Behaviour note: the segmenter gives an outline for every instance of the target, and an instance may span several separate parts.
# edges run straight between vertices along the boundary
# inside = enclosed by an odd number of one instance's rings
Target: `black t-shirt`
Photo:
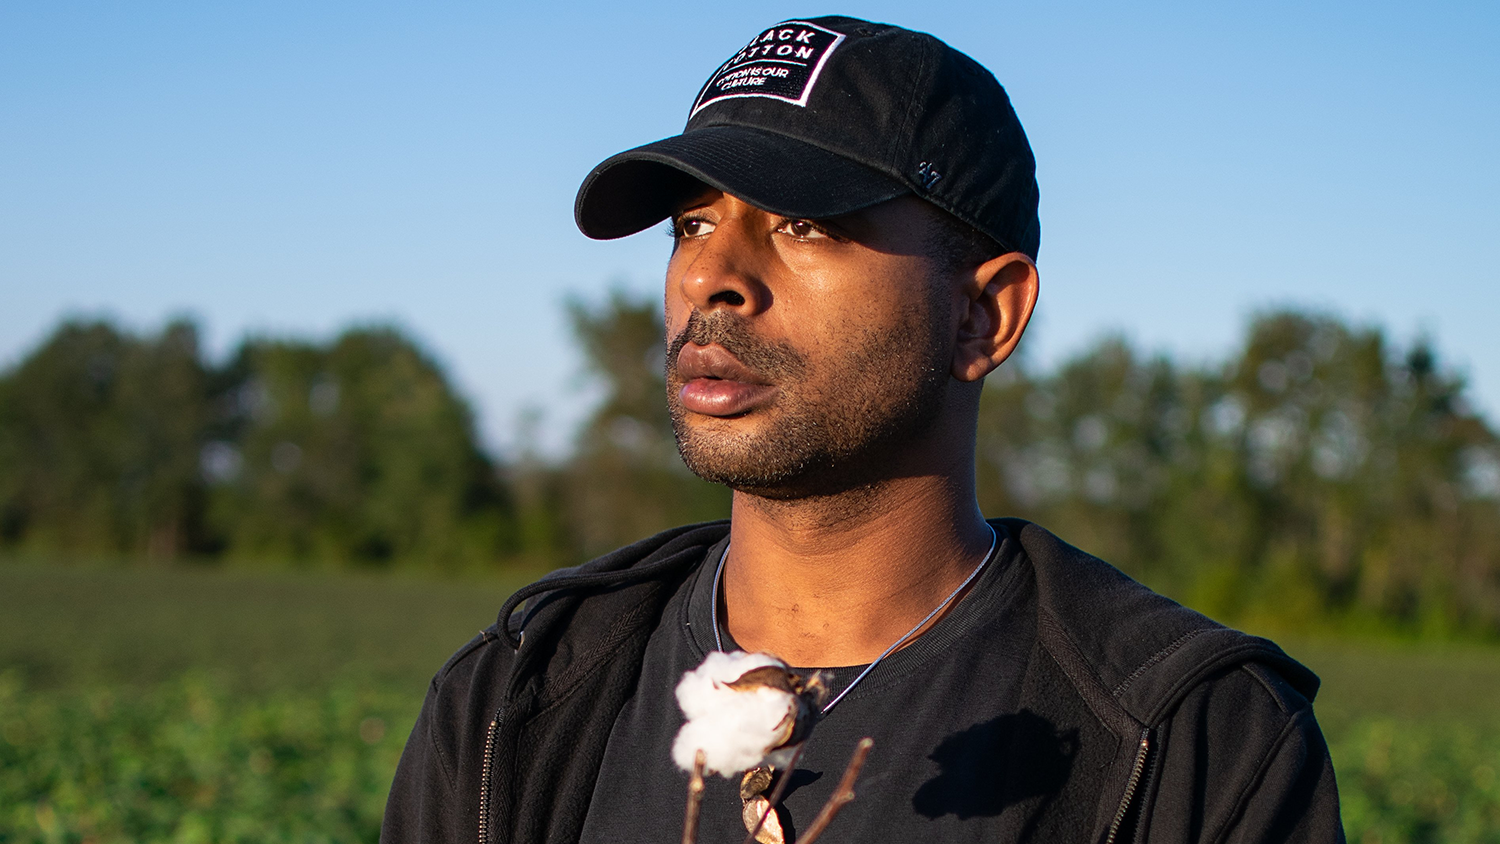
[[[815,727],[780,805],[789,843],[809,824],[832,793],[860,737],[872,737],[874,745],[856,787],[856,801],[844,807],[829,830],[830,841],[953,841],[993,839],[1002,805],[998,760],[1025,725],[1014,707],[1036,620],[1008,610],[1022,603],[1014,564],[1016,545],[1002,531],[996,552],[970,591],[939,623],[910,645],[886,658]],[[711,617],[713,574],[727,539],[709,550],[705,562],[671,599],[647,645],[637,688],[615,720],[580,840],[585,844],[658,844],[680,840],[688,775],[673,764],[669,750],[683,719],[673,692],[683,673],[697,667],[714,645]],[[704,844],[739,844],[745,836],[737,779],[707,776],[698,840]],[[832,668],[828,687],[837,695],[864,667]],[[726,651],[737,649],[726,630],[720,630]]]

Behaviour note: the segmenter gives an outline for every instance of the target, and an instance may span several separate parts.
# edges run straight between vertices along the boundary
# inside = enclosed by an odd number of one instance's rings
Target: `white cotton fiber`
[[[672,752],[674,762],[684,770],[692,770],[696,750],[704,750],[707,770],[727,777],[759,764],[780,740],[777,728],[790,713],[795,714],[798,701],[791,693],[763,686],[740,690],[727,686],[751,670],[767,666],[786,667],[784,663],[766,654],[711,652],[697,669],[686,673],[676,688],[677,700],[687,719],[674,741]]]

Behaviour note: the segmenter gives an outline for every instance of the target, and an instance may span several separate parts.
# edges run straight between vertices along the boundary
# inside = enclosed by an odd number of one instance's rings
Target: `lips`
[[[676,371],[683,384],[678,393],[682,406],[690,412],[716,417],[730,417],[744,414],[771,397],[778,389],[742,363],[721,346],[687,343],[682,346],[676,361]]]

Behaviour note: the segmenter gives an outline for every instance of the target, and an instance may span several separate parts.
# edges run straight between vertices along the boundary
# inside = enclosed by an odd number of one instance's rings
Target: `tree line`
[[[389,327],[354,327],[327,343],[249,337],[221,364],[206,359],[192,323],[175,322],[154,336],[138,336],[106,322],[68,322],[0,377],[0,551],[12,555],[266,560],[339,565],[474,568],[571,564],[675,524],[726,516],[729,494],[688,474],[676,454],[663,400],[663,331],[658,304],[617,292],[601,302],[569,304],[570,323],[604,396],[563,460],[547,460],[527,452],[500,461],[479,448],[472,412],[434,360],[409,338]],[[1221,361],[1188,365],[1108,338],[1051,370],[1012,360],[988,379],[981,411],[978,462],[980,500],[987,514],[1029,517],[1144,581],[1218,617],[1282,623],[1331,618],[1339,625],[1425,632],[1500,631],[1500,439],[1465,399],[1463,380],[1441,364],[1429,340],[1399,348],[1381,330],[1314,313],[1283,311],[1255,316],[1238,348]]]
[[[137,337],[105,322],[68,322],[0,379],[0,545],[22,552],[82,555],[136,555],[153,558],[234,556],[364,563],[408,560],[441,563],[497,554],[507,547],[509,495],[493,464],[476,446],[471,414],[434,362],[397,331],[386,328],[351,329],[329,344],[263,339],[246,340],[221,366],[205,360],[194,325],[175,322],[155,336]]]

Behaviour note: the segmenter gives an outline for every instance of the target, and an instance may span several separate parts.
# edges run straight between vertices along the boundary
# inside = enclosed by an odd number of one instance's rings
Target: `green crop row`
[[[1444,842],[1454,844],[1500,841],[1500,730],[1459,723],[1417,723],[1385,718],[1364,718],[1342,728],[1329,738],[1341,792],[1342,813],[1349,841],[1364,844],[1389,844],[1393,842]]]
[[[347,683],[319,692],[279,692],[248,698],[197,675],[139,691],[31,692],[14,675],[0,678],[0,842],[334,842],[375,841],[390,777],[416,709],[409,696]],[[1401,842],[1500,842],[1500,728],[1363,716],[1338,726],[1329,738],[1340,781],[1348,840],[1365,844]]]
[[[0,679],[0,842],[347,842],[376,840],[390,778],[415,712],[411,702],[376,690],[343,686],[317,695],[281,693],[250,699],[235,697],[200,677],[128,693],[103,689],[85,693],[28,693],[14,677]]]

